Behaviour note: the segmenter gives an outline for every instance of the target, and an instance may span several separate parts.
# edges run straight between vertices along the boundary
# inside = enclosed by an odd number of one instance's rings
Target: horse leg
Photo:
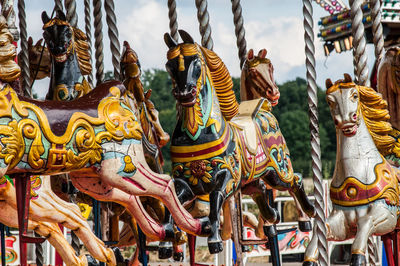
[[[298,220],[299,230],[303,232],[308,232],[312,230],[312,226],[310,218],[303,210],[300,203],[297,198],[292,191],[289,191],[289,194],[293,197],[296,208],[298,212]]]
[[[95,236],[86,220],[82,215],[79,207],[75,204],[63,201],[51,190],[50,176],[42,176],[42,185],[38,191],[38,198],[31,201],[31,213],[32,219],[35,219],[39,221],[46,220],[53,223],[59,223],[73,231],[79,237],[93,257],[103,262],[111,264],[116,264],[113,250],[105,247],[104,243]]]
[[[334,209],[330,215],[327,219],[326,225],[327,231],[327,241],[341,241],[345,240],[348,236],[347,231],[348,226],[343,211]],[[303,266],[318,266],[318,258],[319,254],[318,249],[318,241],[317,226],[314,226],[313,231],[313,235],[311,240],[305,251],[304,258]]]
[[[296,205],[296,207],[298,202],[302,210],[310,217],[314,217],[316,214],[316,210],[314,206],[310,200],[308,198],[307,194],[305,193],[303,184],[301,178],[296,174],[294,174],[294,181],[292,186],[290,187],[289,192],[292,196],[294,196],[295,201],[297,200]]]
[[[278,223],[280,219],[280,216],[277,210],[269,205],[267,188],[263,180],[259,179],[246,185],[242,188],[242,193],[248,195],[250,195],[254,201],[257,205],[261,214],[265,220],[272,224]]]
[[[82,255],[78,257],[75,255],[75,251],[68,242],[65,238],[59,227],[56,223],[49,223],[45,222],[41,223],[32,222],[35,232],[47,238],[50,243],[57,251],[66,265],[72,265],[83,266],[88,264],[87,260],[86,255]],[[116,265],[115,263],[110,265]]]
[[[100,177],[103,181],[112,186],[120,189],[132,195],[141,196],[152,196],[160,199],[169,210],[173,216],[175,221],[181,229],[192,234],[201,235],[208,232],[209,220],[194,219],[179,202],[178,198],[175,192],[174,183],[170,176],[155,173],[150,169],[145,160],[143,152],[143,148],[140,142],[136,143],[132,142],[131,144],[119,145],[114,146],[114,150],[122,151],[120,152],[108,151],[109,155],[107,154],[108,159],[101,161]],[[119,174],[120,169],[129,169],[130,173],[124,172],[124,176]],[[172,230],[172,225],[171,228],[166,228],[166,232]],[[107,146],[103,149],[107,150]]]
[[[374,203],[370,208],[367,214],[359,218],[357,222],[357,232],[354,241],[352,245],[352,250],[351,265],[357,266],[366,265],[366,260],[365,256],[368,238],[374,234],[381,235],[391,231],[395,228],[397,221],[397,217],[396,210],[391,210],[383,203]]]

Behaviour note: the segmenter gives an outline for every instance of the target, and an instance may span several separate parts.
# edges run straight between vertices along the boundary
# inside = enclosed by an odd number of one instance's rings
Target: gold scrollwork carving
[[[118,87],[110,87],[111,96],[104,98],[97,107],[98,114],[96,118],[80,112],[73,113],[69,121],[64,135],[58,136],[52,132],[45,112],[37,106],[29,102],[20,101],[16,93],[8,84],[0,92],[0,117],[16,118],[15,114],[21,116],[19,120],[12,119],[7,125],[0,125],[0,156],[11,169],[16,166],[26,152],[28,153],[28,164],[34,169],[39,169],[45,167],[45,158],[40,157],[46,152],[42,139],[45,138],[50,144],[47,160],[47,169],[52,170],[61,169],[68,170],[81,168],[101,161],[102,150],[101,145],[103,141],[121,141],[125,139],[135,139],[140,140],[142,136],[142,130],[134,113],[121,102],[121,93]],[[29,150],[25,151],[26,139],[32,139]],[[66,144],[71,144],[75,149],[66,149]],[[96,133],[94,127],[105,127]]]

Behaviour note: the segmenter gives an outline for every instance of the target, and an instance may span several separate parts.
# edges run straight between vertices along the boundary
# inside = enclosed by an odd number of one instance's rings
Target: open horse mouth
[[[68,54],[64,53],[60,55],[54,55],[55,61],[61,63],[65,62],[67,59],[67,55]]]
[[[173,91],[174,96],[179,103],[180,104],[185,107],[191,107],[195,105],[197,99],[196,95],[197,97],[196,89],[192,89],[189,93],[182,93],[174,91],[174,93]]]
[[[350,137],[355,135],[357,131],[357,124],[351,124],[353,125],[346,124],[348,125],[344,125],[341,129],[343,133],[346,137]]]

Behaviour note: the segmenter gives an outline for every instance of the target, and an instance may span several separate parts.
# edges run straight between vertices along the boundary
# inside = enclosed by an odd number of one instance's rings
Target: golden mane
[[[220,108],[223,116],[228,121],[235,116],[238,112],[238,106],[239,106],[233,91],[233,83],[230,75],[225,65],[222,61],[220,57],[214,52],[198,45],[199,44],[193,44],[183,43],[169,50],[167,56],[168,60],[179,56],[181,62],[184,56],[188,56],[197,54],[202,57],[203,57],[206,64],[210,71],[211,78],[220,104]],[[181,65],[180,61],[178,65]]]
[[[89,52],[90,49],[86,34],[77,28],[72,27],[73,34],[74,38],[74,49],[75,49],[79,65],[82,75],[87,75],[91,73],[92,71],[91,58]]]
[[[229,120],[235,116],[238,112],[238,108],[239,106],[233,90],[233,84],[232,79],[225,65],[219,56],[214,52],[203,47],[199,46],[205,58],[206,63],[210,71],[212,79],[220,105],[221,111],[224,117]]]
[[[364,118],[365,123],[372,137],[374,142],[381,154],[386,155],[393,153],[400,157],[400,143],[396,141],[396,139],[389,135],[393,130],[392,125],[388,121],[390,117],[389,112],[387,108],[387,102],[383,99],[381,95],[371,88],[353,84],[357,89],[359,93],[360,101],[360,110]]]

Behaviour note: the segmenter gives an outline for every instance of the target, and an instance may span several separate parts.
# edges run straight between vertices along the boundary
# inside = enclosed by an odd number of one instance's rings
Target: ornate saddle
[[[258,99],[246,101],[241,102],[239,106],[239,111],[237,115],[229,121],[235,126],[243,131],[244,135],[245,143],[247,149],[251,154],[255,155],[257,151],[257,147],[258,143],[257,144],[256,129],[256,124],[254,119],[255,115],[259,112],[261,108],[268,110],[271,110],[270,104],[266,99],[262,98]]]
[[[41,108],[47,117],[50,127],[53,133],[58,136],[62,136],[65,132],[68,125],[68,122],[74,113],[79,112],[86,114],[91,117],[96,118],[98,117],[98,106],[101,100],[111,95],[110,90],[111,87],[118,87],[123,96],[126,90],[123,84],[117,81],[113,80],[102,83],[87,94],[75,100],[62,102],[58,101],[46,100],[44,101],[31,99],[23,96],[19,96],[19,100],[31,103]]]

